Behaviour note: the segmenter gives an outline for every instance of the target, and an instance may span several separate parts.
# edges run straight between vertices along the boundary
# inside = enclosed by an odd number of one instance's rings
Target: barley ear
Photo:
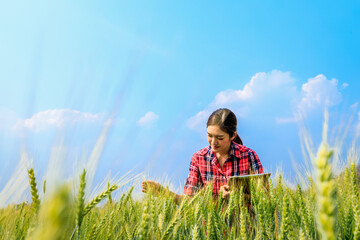
[[[353,195],[353,200],[355,203],[353,207],[354,217],[354,226],[353,235],[353,239],[360,239],[360,209],[359,204],[355,201],[358,201],[358,199],[356,199]]]
[[[36,182],[36,180],[33,168],[30,168],[28,171],[29,181],[31,189],[31,196],[35,212],[36,211],[39,209],[40,203],[37,187]]]
[[[354,195],[357,199],[359,196],[359,191],[357,181],[358,177],[356,171],[356,167],[355,163],[352,163],[351,166],[351,177],[352,195]]]
[[[214,217],[213,216],[213,212],[211,211],[208,212],[207,225],[207,238],[208,240],[215,239],[217,238],[216,234]]]
[[[98,234],[99,234],[104,227],[104,226],[108,219],[109,215],[108,213],[106,214],[105,214],[103,218],[102,218],[100,222],[96,227],[91,238],[93,240],[97,239]]]
[[[230,227],[232,216],[232,213],[235,208],[235,196],[236,192],[234,191],[233,190],[230,194],[230,198],[228,206],[226,213],[228,225]]]
[[[199,233],[199,229],[197,225],[198,224],[195,224],[192,229],[191,233],[192,237],[192,240],[196,240],[200,239]]]
[[[83,216],[84,216],[90,211],[100,202],[108,196],[109,194],[119,188],[118,187],[115,183],[114,185],[113,185],[105,191],[100,194],[87,204],[84,209],[84,213]]]
[[[111,191],[108,196],[108,201],[111,206],[112,204],[113,200],[112,202]],[[111,186],[109,181],[107,184],[107,189],[110,189]]]
[[[240,220],[240,238],[241,240],[245,240],[249,238],[247,236],[246,221],[246,214],[245,210],[246,211],[244,206],[241,207]]]
[[[179,208],[177,210],[174,215],[172,220],[171,221],[168,225],[167,228],[161,238],[161,240],[165,239],[169,239],[169,237],[171,234],[174,228],[178,223],[180,220],[180,218],[186,208],[187,200],[188,198],[185,197],[180,204]],[[194,196],[191,201],[193,201],[196,199],[198,195]]]
[[[301,233],[303,237],[303,239],[305,239],[309,238],[310,235],[309,224],[306,212],[306,208],[302,194],[302,190],[299,184],[297,186],[298,190],[297,199],[298,197],[299,205],[299,212],[301,224]]]
[[[282,240],[285,239],[289,239],[289,237],[291,234],[292,229],[291,228],[290,208],[290,205],[288,193],[285,193],[283,197],[283,204],[281,221],[280,232],[280,238],[278,238]]]
[[[319,152],[316,166],[317,166],[318,177],[316,183],[317,181],[317,195],[316,195],[318,207],[319,210],[318,215],[319,229],[321,233],[323,239],[335,239],[334,231],[335,225],[335,208],[336,208],[334,192],[334,187],[335,185],[331,175],[331,169],[328,161],[331,156],[332,152],[328,150],[326,145],[323,144]]]
[[[150,201],[149,197],[145,200],[144,204],[142,218],[141,222],[141,226],[139,236],[139,240],[143,240],[147,239],[147,235],[149,231],[150,223],[150,217],[151,219],[150,212],[151,212],[150,207]]]
[[[267,238],[265,228],[265,206],[265,198],[263,192],[260,192],[259,197],[259,202],[255,209],[256,209],[257,227],[257,231],[256,236],[257,234],[257,239],[265,239]]]
[[[76,218],[76,224],[79,232],[80,228],[84,215],[84,203],[85,199],[84,199],[86,183],[85,176],[86,178],[86,171],[85,168],[80,176],[80,184],[77,199]]]
[[[329,161],[333,153],[328,147],[326,142],[327,132],[327,115],[325,115],[325,120],[323,134],[323,141],[320,146],[318,150],[317,157],[314,162],[316,173],[316,188],[317,190],[316,195],[318,211],[317,216],[318,223],[318,227],[320,234],[321,239],[336,239],[335,224],[335,214],[336,210],[335,193],[335,181],[332,176],[332,172],[331,165]]]

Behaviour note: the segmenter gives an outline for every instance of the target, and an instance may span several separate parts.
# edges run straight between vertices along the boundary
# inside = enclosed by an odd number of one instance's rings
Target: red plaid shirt
[[[203,148],[194,154],[191,160],[188,178],[184,187],[184,193],[188,195],[193,195],[200,188],[212,182],[213,182],[213,196],[218,196],[221,186],[227,184],[229,177],[234,176],[246,175],[250,174],[263,173],[263,168],[257,155],[254,151],[242,145],[236,143],[232,141],[229,156],[223,165],[222,170],[217,159],[210,146]]]

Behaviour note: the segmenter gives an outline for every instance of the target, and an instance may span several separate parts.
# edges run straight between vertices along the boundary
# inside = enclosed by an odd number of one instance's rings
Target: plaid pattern
[[[242,145],[240,145],[232,141],[228,159],[224,162],[222,170],[216,156],[212,151],[211,146],[205,147],[194,154],[191,160],[189,174],[184,187],[184,193],[188,195],[192,195],[202,187],[210,183],[213,183],[213,195],[217,196],[219,193],[221,185],[226,185],[229,177],[234,176],[246,175],[250,174],[263,173],[263,168],[257,154],[252,150]]]

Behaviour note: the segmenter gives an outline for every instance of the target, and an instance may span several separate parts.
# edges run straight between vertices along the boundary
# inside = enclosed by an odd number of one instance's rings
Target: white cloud
[[[209,110],[204,110],[197,113],[197,114],[189,119],[188,118],[187,125],[190,129],[201,131],[203,129],[198,126],[205,126],[207,119],[211,113],[211,111]]]
[[[238,90],[228,90],[219,92],[215,97],[214,101],[208,105],[208,107],[188,120],[187,125],[190,129],[198,130],[206,126],[206,121],[212,111],[216,110],[218,108],[226,107],[232,110],[238,118],[246,118],[263,113],[268,116],[278,113],[290,115],[290,105],[294,105],[294,97],[298,97],[298,93],[294,85],[295,81],[290,75],[290,72],[282,72],[274,69],[272,72],[268,73],[262,72],[255,74],[243,88]],[[284,104],[289,105],[284,111]],[[275,119],[275,115],[272,117]]]
[[[153,125],[159,118],[159,116],[153,112],[148,112],[144,115],[146,116],[141,117],[137,122],[137,124],[143,127],[149,127],[153,126]]]
[[[307,83],[303,84],[301,93],[302,97],[300,102],[298,108],[301,114],[306,114],[307,110],[314,109],[320,107],[322,108],[331,107],[336,105],[340,103],[342,99],[342,95],[338,89],[338,81],[335,79],[328,80],[324,75],[320,74],[314,78],[310,78]]]
[[[93,114],[85,112],[81,112],[77,110],[65,109],[51,109],[34,114],[31,118],[23,119],[19,119],[13,128],[16,130],[27,129],[38,132],[38,131],[42,131],[50,127],[60,128],[63,127],[79,123],[89,123],[99,121],[101,118],[101,114]]]
[[[207,123],[206,121],[211,112],[218,108],[226,107],[232,110],[236,114],[238,118],[245,118],[251,121],[258,121],[265,118],[267,119],[263,121],[272,121],[278,124],[283,124],[294,123],[306,117],[311,111],[316,110],[322,111],[326,108],[334,106],[340,103],[342,99],[342,95],[339,90],[338,81],[335,79],[328,80],[324,75],[320,74],[313,78],[309,78],[307,82],[302,85],[301,90],[297,90],[295,79],[291,77],[290,72],[285,72],[274,70],[268,73],[262,72],[256,74],[246,83],[242,89],[236,90],[227,90],[219,92],[211,103],[203,110],[199,112],[188,120],[187,125],[190,129],[198,130]],[[341,87],[345,87],[349,84],[343,83]]]
[[[343,83],[341,86],[342,90],[343,89],[349,86],[349,84],[347,83]]]
[[[289,72],[282,72],[277,70],[273,70],[273,71],[269,73],[261,72],[254,75],[248,83],[246,83],[243,89],[235,90],[229,90],[223,91],[217,94],[213,103],[212,104],[217,107],[231,103],[238,102],[246,102],[255,100],[264,97],[264,94],[278,90],[282,90],[289,87],[292,88],[295,81],[291,76]]]

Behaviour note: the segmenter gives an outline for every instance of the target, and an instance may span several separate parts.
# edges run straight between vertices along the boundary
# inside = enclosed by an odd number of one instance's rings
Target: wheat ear
[[[151,210],[149,209],[150,207],[150,199],[147,198],[145,201],[143,211],[141,223],[141,226],[139,235],[139,239],[142,240],[147,239],[147,236],[150,224],[150,218],[151,218],[150,214]]]
[[[200,239],[199,233],[199,229],[197,224],[195,224],[192,229],[191,233],[192,237],[192,240],[196,240]]]
[[[333,151],[329,150],[328,146],[326,142],[327,136],[327,129],[328,127],[327,122],[328,116],[326,111],[325,116],[325,122],[323,128],[323,141],[320,146],[318,150],[317,157],[314,162],[315,167],[316,171],[316,184],[317,192],[316,197],[317,201],[318,211],[317,217],[319,230],[321,239],[325,239],[329,240],[336,239],[335,224],[335,213],[336,209],[335,194],[335,181],[332,176],[332,171],[330,161]]]
[[[100,194],[87,204],[85,208],[84,209],[84,216],[100,202],[109,195],[109,194],[119,188],[118,187],[115,183],[114,185],[113,185],[105,191]]]
[[[322,143],[319,149],[317,157],[315,163],[317,174],[316,182],[317,190],[317,194],[316,196],[318,209],[319,209],[317,218],[319,225],[318,225],[322,240],[323,239],[336,239],[335,230],[335,209],[336,211],[334,180],[332,179],[331,166],[329,160],[332,155],[332,151],[328,149],[327,143]]]
[[[279,239],[283,240],[288,239],[292,229],[291,228],[290,223],[291,225],[290,210],[290,205],[288,193],[285,193],[283,197],[283,203],[282,214],[280,230],[280,237]]]
[[[108,196],[108,201],[111,206],[113,201],[112,199],[111,194],[111,191]],[[107,189],[110,189],[111,186],[109,181],[107,184]]]
[[[84,204],[85,198],[84,200],[85,193],[86,181],[85,179],[86,175],[86,171],[85,168],[80,176],[80,184],[77,199],[76,218],[76,224],[78,228],[78,232],[79,231],[84,215]]]
[[[36,180],[33,168],[30,168],[28,171],[29,181],[31,189],[31,196],[33,204],[35,211],[37,211],[40,205],[40,202],[37,187]]]

